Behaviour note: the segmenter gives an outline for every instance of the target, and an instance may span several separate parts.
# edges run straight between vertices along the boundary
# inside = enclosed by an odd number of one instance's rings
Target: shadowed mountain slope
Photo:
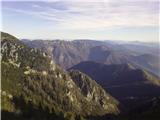
[[[83,62],[76,65],[69,69],[70,70],[78,70],[88,75],[89,76],[102,86],[108,91],[115,97],[120,101],[125,104],[127,103],[127,104],[133,101],[134,104],[136,102],[134,101],[140,100],[144,101],[156,96],[160,96],[160,79],[152,74],[144,70],[138,69],[129,64],[113,65],[107,65],[93,62],[87,61],[88,62]]]

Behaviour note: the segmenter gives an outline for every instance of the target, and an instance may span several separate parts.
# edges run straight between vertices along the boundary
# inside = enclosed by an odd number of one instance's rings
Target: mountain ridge
[[[4,34],[8,37],[3,37],[3,33],[1,33],[2,37],[1,43],[2,61],[2,91],[1,89],[2,95],[2,106],[1,110],[3,111],[2,117],[6,119],[11,116],[3,116],[6,114],[13,115],[13,119],[39,119],[39,117],[42,119],[47,119],[49,120],[54,118],[57,119],[77,119],[77,116],[81,118],[92,115],[99,116],[110,113],[117,114],[119,113],[118,106],[118,102],[110,101],[106,104],[112,104],[113,108],[109,105],[107,109],[105,107],[105,103],[100,104],[99,101],[94,101],[93,99],[87,100],[88,96],[84,96],[79,88],[67,71],[65,71],[55,64],[53,60],[44,52],[40,50],[33,48],[28,47],[18,40],[14,40],[15,38],[9,36],[9,34]],[[105,93],[101,96],[96,95],[98,99],[107,100],[106,98],[110,97],[108,93],[107,93],[97,84],[92,85],[97,88],[97,93],[99,90],[104,92]],[[92,79],[89,78],[88,82],[92,84]],[[110,99],[114,99],[112,96]],[[18,112],[18,116],[16,115]]]
[[[36,40],[32,41],[23,41],[25,44],[31,47],[40,49],[48,53],[56,63],[65,69],[68,69],[73,66],[81,62],[86,61],[93,61],[102,63],[107,64],[118,64],[131,63],[141,69],[145,69],[159,76],[159,70],[157,66],[160,66],[159,59],[159,54],[156,54],[158,48],[153,44],[154,45],[143,44],[145,45],[140,44],[136,45],[135,44],[117,43],[110,41],[96,41],[90,40],[84,41],[86,40],[63,41],[59,40],[54,41],[40,40]],[[149,57],[145,58],[145,56],[147,53]],[[139,50],[135,49],[137,45]],[[153,54],[156,57],[152,57]],[[146,60],[142,62],[142,59]]]

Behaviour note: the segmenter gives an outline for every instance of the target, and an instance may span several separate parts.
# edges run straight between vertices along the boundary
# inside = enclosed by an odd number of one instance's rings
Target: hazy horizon
[[[51,40],[55,39],[66,40],[83,39],[100,40],[123,41],[129,41],[152,42],[159,42],[158,14],[159,14],[158,0],[141,0],[137,1],[123,0],[120,2],[113,0],[102,1],[94,0],[94,2],[86,2],[82,0],[82,2],[75,2],[72,0],[67,1],[61,0],[56,0],[48,2],[40,1],[36,2],[32,1],[25,1],[21,2],[15,1],[14,2],[8,1],[2,1],[2,31],[12,34],[21,39],[46,39]]]

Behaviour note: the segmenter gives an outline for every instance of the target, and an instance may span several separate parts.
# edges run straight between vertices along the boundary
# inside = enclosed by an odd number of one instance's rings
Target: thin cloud
[[[14,7],[9,8],[5,6],[3,6],[4,8],[13,12],[21,13],[32,16],[41,18],[42,19],[50,21],[55,25],[56,23],[57,28],[60,29],[74,29],[78,30],[85,29],[104,29],[108,27],[137,27],[150,26],[154,26],[158,25],[158,7],[157,0],[137,0],[139,1],[122,0],[121,2],[117,2],[117,0],[101,0],[101,2],[98,2],[98,0],[95,0],[91,2],[86,2],[82,0],[77,2],[73,2],[73,0],[63,1],[65,0],[55,0],[53,1],[47,1],[51,3],[44,2],[46,3],[44,4],[39,4],[39,2],[30,3],[30,7],[35,9],[30,10],[29,8],[22,9]],[[54,4],[57,3],[58,1],[59,6],[55,6]],[[65,4],[66,9],[61,9]],[[18,3],[16,4],[20,4],[22,3]]]

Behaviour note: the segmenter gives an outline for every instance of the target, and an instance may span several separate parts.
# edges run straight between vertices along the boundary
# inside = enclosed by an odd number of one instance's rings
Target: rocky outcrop
[[[79,88],[82,93],[85,97],[87,101],[91,102],[95,102],[93,103],[96,104],[100,107],[104,109],[104,111],[109,112],[107,113],[111,113],[116,110],[117,110],[117,114],[119,111],[115,106],[116,106],[120,103],[117,101],[112,97],[108,94],[106,92],[104,89],[88,76],[81,72],[76,70],[72,70],[68,73],[70,73],[70,75],[76,84]]]

